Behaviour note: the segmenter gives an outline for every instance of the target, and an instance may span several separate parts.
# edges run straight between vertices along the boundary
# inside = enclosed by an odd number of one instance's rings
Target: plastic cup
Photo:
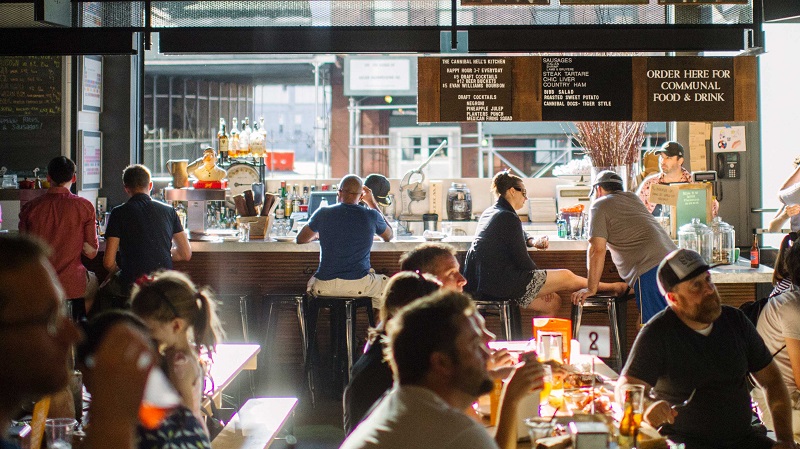
[[[52,418],[45,421],[45,436],[48,449],[71,449],[72,437],[74,431],[77,424],[76,420],[72,418]]]

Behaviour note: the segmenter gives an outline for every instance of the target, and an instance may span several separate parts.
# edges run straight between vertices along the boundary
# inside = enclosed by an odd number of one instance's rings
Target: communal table
[[[203,401],[203,408],[210,409],[210,400],[213,400],[215,405],[219,408],[221,404],[222,393],[234,380],[243,370],[257,370],[257,356],[260,351],[260,346],[255,344],[217,344],[209,374],[213,382],[213,389]]]

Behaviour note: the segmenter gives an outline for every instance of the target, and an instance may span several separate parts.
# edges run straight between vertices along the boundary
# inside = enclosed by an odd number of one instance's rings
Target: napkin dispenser
[[[572,440],[572,445],[573,449],[589,449],[608,448],[609,444],[609,433],[607,424],[597,422],[570,422],[568,427]]]

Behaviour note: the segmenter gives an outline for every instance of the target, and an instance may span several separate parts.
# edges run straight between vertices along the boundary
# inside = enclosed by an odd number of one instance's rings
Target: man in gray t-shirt
[[[573,301],[577,302],[596,294],[604,266],[606,249],[610,250],[613,261],[620,275],[635,291],[643,322],[647,322],[651,317],[666,307],[666,303],[657,286],[656,273],[658,265],[666,255],[678,248],[643,204],[636,194],[623,191],[622,179],[616,173],[609,171],[599,173],[593,185],[592,193],[596,196],[590,210],[589,244],[587,260],[588,278],[588,288],[573,293]]]

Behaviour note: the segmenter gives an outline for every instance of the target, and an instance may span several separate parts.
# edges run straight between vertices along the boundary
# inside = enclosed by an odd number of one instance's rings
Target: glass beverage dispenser
[[[734,257],[735,239],[735,232],[733,226],[721,220],[721,217],[714,217],[711,224],[712,236],[713,243],[712,248],[712,263],[733,264],[737,262]]]
[[[712,259],[712,252],[713,246],[711,229],[707,226],[701,223],[698,218],[692,218],[691,222],[680,227],[678,231],[678,247],[684,249],[689,249],[698,252],[709,265]]]

